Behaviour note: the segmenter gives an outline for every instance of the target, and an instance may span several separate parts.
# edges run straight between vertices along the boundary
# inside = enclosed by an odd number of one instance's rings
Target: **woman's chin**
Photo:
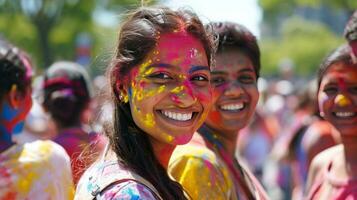
[[[183,145],[188,143],[191,139],[193,135],[193,132],[192,134],[190,133],[188,134],[183,134],[179,136],[176,136],[173,141],[172,143],[175,145]]]

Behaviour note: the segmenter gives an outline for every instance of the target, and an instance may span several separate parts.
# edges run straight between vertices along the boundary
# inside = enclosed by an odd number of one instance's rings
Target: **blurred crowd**
[[[113,144],[116,140],[107,135],[107,131],[113,129],[126,130],[125,128],[107,123],[121,117],[113,110],[122,109],[122,102],[128,103],[125,98],[129,98],[130,105],[134,105],[135,101],[130,99],[135,91],[122,90],[121,85],[113,86],[113,82],[104,75],[89,77],[88,68],[72,61],[56,61],[41,74],[37,74],[28,54],[4,39],[0,40],[1,93],[0,182],[0,199],[72,199],[76,188],[84,172],[99,159],[108,156],[108,149],[117,147]],[[296,66],[288,59],[281,62],[279,67],[280,73],[277,77],[259,77],[259,70],[254,72],[257,76],[257,86],[260,96],[254,113],[248,125],[241,128],[235,142],[234,155],[239,162],[238,166],[246,166],[254,177],[252,182],[246,185],[255,184],[255,178],[266,192],[270,199],[278,200],[297,199],[318,199],[327,194],[328,199],[347,199],[348,195],[353,199],[357,198],[356,183],[348,192],[347,196],[334,196],[325,189],[334,187],[322,181],[317,190],[314,186],[320,179],[317,171],[311,172],[317,155],[330,148],[351,148],[357,145],[350,142],[357,136],[355,127],[351,125],[346,128],[339,124],[348,123],[338,119],[343,117],[353,121],[357,111],[356,88],[357,82],[356,69],[349,69],[350,66],[356,67],[357,17],[355,12],[345,29],[346,44],[334,53],[350,55],[350,60],[346,61],[339,57],[331,55],[324,62],[327,67],[321,71],[319,76],[296,79],[295,70]],[[320,159],[329,163],[329,168],[334,170],[343,165],[348,167],[342,169],[356,169],[354,163],[349,163],[347,153],[338,153],[335,149],[335,155],[331,153]],[[351,183],[357,179],[357,174],[349,171],[333,171],[331,176],[344,178]],[[339,72],[329,72],[338,67],[344,67],[352,77],[338,77],[338,82],[325,83]],[[174,178],[190,192],[183,179],[184,173],[178,174],[175,168],[170,169]],[[155,179],[148,178],[132,165],[128,164],[141,176],[151,182],[148,187],[162,187],[156,185]],[[117,101],[110,101],[111,94],[109,86],[127,93],[118,93]],[[208,120],[198,131],[204,136],[210,132],[209,113]],[[322,98],[328,99],[334,93],[342,99],[334,98],[334,105],[328,107]],[[241,199],[265,199],[264,194],[253,197],[249,196]],[[333,165],[327,160],[342,159],[344,154],[345,160]],[[150,129],[146,130],[144,126],[137,125],[146,133],[150,133]],[[240,186],[236,191],[246,191],[245,187]],[[159,196],[168,192],[158,189]],[[120,161],[121,155],[113,150]],[[18,191],[25,196],[16,196]],[[221,61],[217,58],[217,68]],[[131,110],[133,118],[136,111]],[[322,97],[325,91],[328,97]],[[151,122],[148,116],[146,123]],[[187,196],[196,197],[193,193]],[[182,97],[178,95],[175,101]],[[334,113],[328,115],[329,110]],[[115,75],[120,76],[121,71]],[[139,124],[134,117],[134,122]]]

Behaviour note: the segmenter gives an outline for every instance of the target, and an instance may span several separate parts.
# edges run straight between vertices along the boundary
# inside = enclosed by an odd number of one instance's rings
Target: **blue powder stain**
[[[22,121],[18,123],[17,123],[13,129],[13,133],[14,135],[19,134],[21,133],[24,127],[25,123],[26,122]]]
[[[129,99],[133,98],[132,97],[132,88],[130,87],[128,91]]]
[[[19,110],[11,108],[11,106],[6,102],[5,101],[2,105],[2,109],[1,107],[2,112],[0,114],[0,118],[6,120],[6,121],[10,121],[14,118],[19,114]]]
[[[6,128],[2,125],[0,125],[0,140],[4,142],[11,143],[12,143],[12,140],[11,133],[8,132]]]
[[[137,193],[137,191],[135,191],[131,188],[129,188],[128,187],[127,192],[131,198],[129,199],[132,200],[139,200],[140,198],[140,197]]]

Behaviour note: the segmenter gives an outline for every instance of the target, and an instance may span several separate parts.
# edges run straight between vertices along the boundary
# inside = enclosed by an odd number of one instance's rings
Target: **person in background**
[[[42,105],[46,113],[48,113],[55,126],[55,136],[52,140],[64,147],[71,159],[72,172],[75,185],[76,184],[84,171],[86,166],[90,165],[91,161],[86,154],[94,154],[99,155],[105,145],[103,140],[100,135],[92,131],[83,123],[83,115],[89,107],[91,98],[91,90],[89,76],[83,67],[77,63],[66,61],[60,61],[52,64],[46,71],[44,75],[43,86],[43,96]]]
[[[24,121],[32,105],[32,88],[31,84],[33,73],[32,65],[27,53],[1,39],[0,44],[0,136],[0,199],[44,199],[67,200],[72,199],[74,194],[69,158],[64,149],[60,146],[50,141],[43,141],[39,140],[22,144],[19,144],[13,141],[13,136],[21,132],[24,124]]]
[[[149,200],[154,199],[187,199],[180,184],[170,178],[166,171],[170,157],[175,147],[189,142],[193,134],[202,124],[206,118],[211,104],[210,68],[213,51],[213,36],[207,33],[198,17],[192,12],[188,10],[179,10],[175,11],[165,7],[140,7],[128,16],[121,26],[117,48],[111,66],[107,72],[111,90],[111,101],[114,109],[112,121],[106,132],[110,142],[110,146],[102,157],[86,171],[78,184],[75,199],[144,199]]]
[[[310,167],[306,189],[306,193],[307,199],[353,199],[357,198],[357,157],[354,155],[357,150],[357,91],[356,87],[357,83],[357,63],[353,63],[353,59],[351,55],[351,48],[347,45],[343,45],[331,53],[321,64],[318,73],[318,103],[320,114],[324,119],[331,123],[334,129],[340,134],[341,144],[335,146],[327,149],[318,154],[313,160]]]
[[[235,156],[237,139],[240,130],[246,126],[253,115],[258,101],[259,95],[257,87],[257,80],[259,76],[260,66],[260,51],[255,37],[244,27],[238,24],[227,22],[210,23],[207,28],[212,27],[215,32],[217,32],[219,42],[216,57],[216,65],[212,72],[213,98],[213,105],[207,119],[204,124],[193,137],[189,144],[177,147],[170,160],[169,171],[172,176],[180,183],[193,199],[267,199],[265,192],[252,173],[237,160]]]

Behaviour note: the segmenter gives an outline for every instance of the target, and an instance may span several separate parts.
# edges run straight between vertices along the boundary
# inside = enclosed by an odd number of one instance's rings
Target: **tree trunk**
[[[52,64],[53,60],[53,56],[51,46],[50,48],[49,36],[51,28],[52,27],[47,26],[44,24],[38,24],[36,23],[35,25],[36,27],[39,40],[40,49],[42,57],[42,68],[46,69],[48,67]]]

